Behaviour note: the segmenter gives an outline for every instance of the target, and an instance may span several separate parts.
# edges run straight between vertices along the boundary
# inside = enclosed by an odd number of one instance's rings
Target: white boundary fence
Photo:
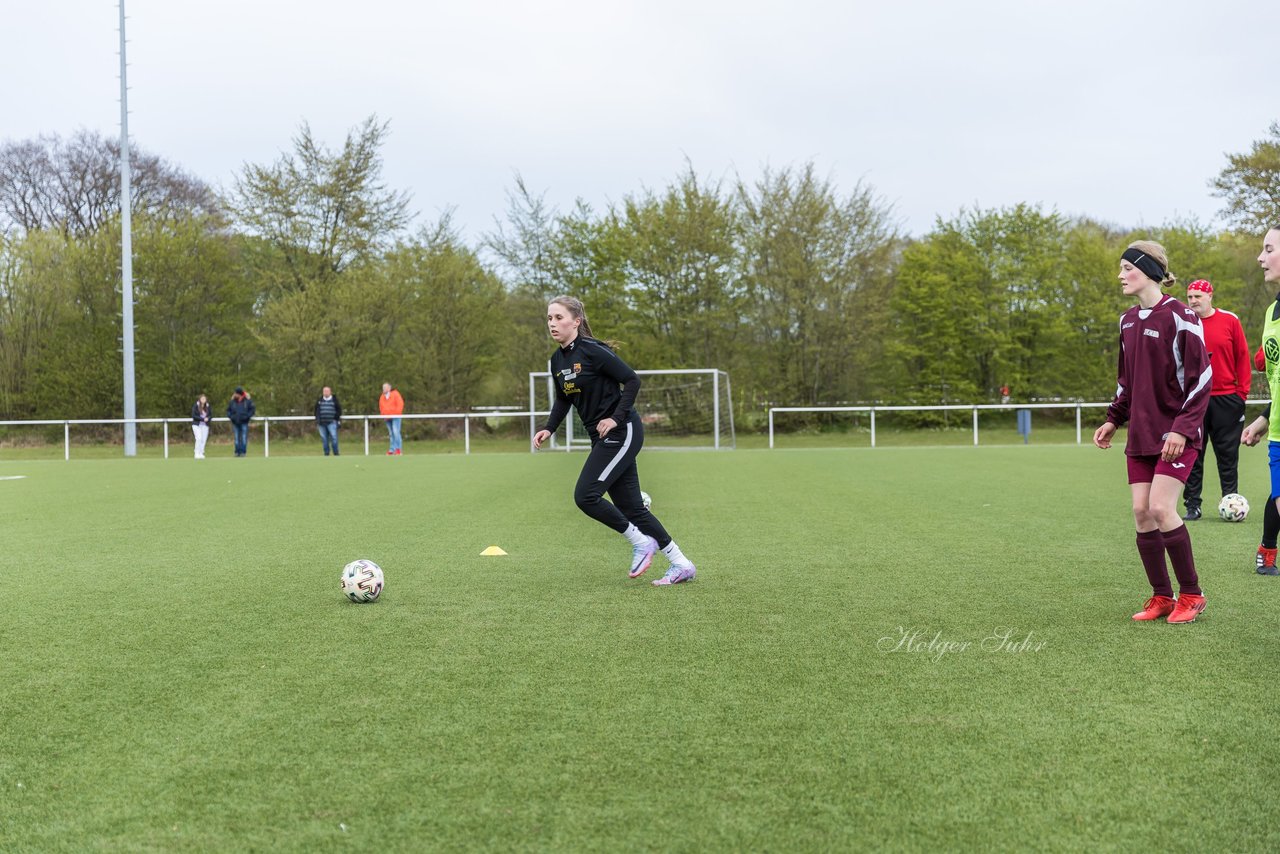
[[[857,412],[870,414],[870,447],[876,447],[876,412],[886,412],[972,411],[972,424],[973,446],[979,446],[979,428],[978,417],[980,411],[1010,411],[1042,409],[1075,409],[1076,443],[1082,445],[1082,410],[1087,409],[1106,409],[1111,402],[1061,402],[1057,403],[1009,404],[972,404],[917,406],[846,406],[824,407],[769,407],[768,414],[769,448],[773,450],[775,437],[774,412]],[[1270,405],[1270,399],[1246,401],[1246,405]]]
[[[517,418],[547,416],[549,411],[512,410],[460,413],[405,414],[398,416],[366,415],[343,416],[342,422],[363,421],[364,452],[367,457],[370,453],[370,423],[382,423],[393,417],[409,420],[462,420],[464,427],[464,454],[470,454],[471,419],[503,418],[510,417]],[[177,424],[186,429],[192,424],[191,418],[101,419],[34,420],[22,421],[0,421],[0,427],[11,426],[47,426],[62,425],[64,429],[64,459],[70,460],[71,442],[71,426],[76,425],[88,425],[163,424],[164,459],[169,457],[169,430],[171,424]],[[314,422],[314,416],[255,416],[251,424],[261,424],[263,428],[263,457],[270,457],[270,424],[278,422]],[[219,417],[210,420],[215,423],[229,423],[229,418]]]

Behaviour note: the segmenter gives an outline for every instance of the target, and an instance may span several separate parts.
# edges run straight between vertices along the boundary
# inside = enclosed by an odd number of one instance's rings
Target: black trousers
[[[596,437],[575,487],[575,503],[583,512],[620,533],[626,532],[628,523],[634,523],[640,531],[656,539],[660,547],[666,547],[672,540],[660,521],[643,506],[636,458],[643,445],[643,429],[637,414],[633,410],[627,422],[618,426],[603,439]],[[613,503],[602,499],[606,491]]]
[[[1199,507],[1201,503],[1205,457],[1211,441],[1214,451],[1223,496],[1238,491],[1238,457],[1245,413],[1245,401],[1236,394],[1210,396],[1203,428],[1206,435],[1205,445],[1195,463],[1185,485],[1184,502],[1187,508]]]

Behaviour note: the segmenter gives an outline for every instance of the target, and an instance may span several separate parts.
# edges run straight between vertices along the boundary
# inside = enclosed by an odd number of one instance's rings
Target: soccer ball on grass
[[[353,602],[360,603],[374,602],[379,597],[384,585],[384,577],[382,569],[373,561],[366,559],[360,559],[350,563],[344,567],[341,577],[341,583],[343,594]]]
[[[652,502],[651,496],[647,492],[641,491],[640,495],[641,497],[643,506],[645,510],[649,510],[651,506]]]
[[[1223,497],[1219,503],[1218,510],[1220,517],[1226,522],[1241,522],[1247,517],[1249,510],[1249,504],[1245,497],[1236,493],[1232,493]]]

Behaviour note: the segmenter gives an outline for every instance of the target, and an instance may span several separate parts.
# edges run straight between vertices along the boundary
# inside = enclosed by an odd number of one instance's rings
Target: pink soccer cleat
[[[682,565],[672,565],[663,577],[652,582],[656,586],[667,586],[681,583],[693,580],[696,576],[696,567],[691,563],[687,563]]]
[[[652,537],[647,537],[644,545],[633,546],[633,557],[629,573],[630,578],[637,578],[648,569],[658,549],[658,542]]]

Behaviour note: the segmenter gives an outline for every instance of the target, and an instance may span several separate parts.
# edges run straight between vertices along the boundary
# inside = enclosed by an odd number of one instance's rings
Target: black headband
[[[1162,283],[1167,273],[1164,267],[1155,259],[1137,249],[1130,247],[1122,255],[1122,260],[1127,261],[1142,272],[1149,278],[1158,283]]]

